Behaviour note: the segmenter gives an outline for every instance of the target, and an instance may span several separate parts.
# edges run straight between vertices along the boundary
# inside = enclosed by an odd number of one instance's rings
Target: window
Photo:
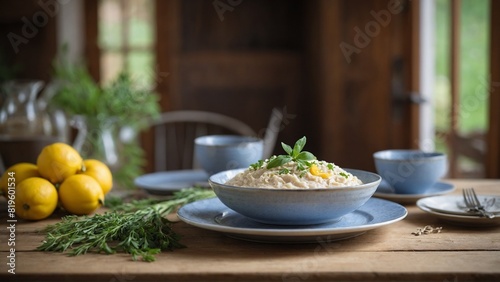
[[[451,177],[485,177],[485,172],[486,134],[488,127],[489,66],[489,45],[490,1],[486,0],[482,1],[468,0],[457,1],[453,0],[436,0],[435,5],[435,69],[434,108],[436,135],[436,150],[448,152]],[[454,46],[451,34],[454,28],[457,32],[456,42]],[[453,58],[454,49],[457,55]],[[456,74],[452,75],[455,67]],[[456,10],[452,11],[455,4]]]
[[[155,38],[154,0],[100,0],[98,3],[98,44],[100,51],[100,79],[101,83],[107,83],[113,80],[122,70],[128,72],[142,87],[155,88],[155,67],[154,50]]]

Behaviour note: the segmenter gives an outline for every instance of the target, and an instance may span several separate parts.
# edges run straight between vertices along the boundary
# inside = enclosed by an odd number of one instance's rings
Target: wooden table
[[[6,239],[9,234],[6,230],[6,209],[2,208],[1,217],[0,277],[1,281],[151,281],[320,281],[460,281],[500,281],[500,227],[479,228],[461,227],[444,222],[420,210],[414,205],[406,205],[409,213],[404,220],[369,231],[358,237],[330,243],[305,244],[272,244],[249,242],[230,238],[220,233],[190,226],[182,222],[174,224],[173,229],[183,237],[182,241],[188,248],[161,253],[155,262],[149,263],[132,261],[130,256],[125,254],[106,255],[100,254],[89,254],[73,257],[60,253],[47,253],[34,251],[44,237],[35,232],[48,224],[57,222],[57,218],[36,222],[17,222],[15,234],[16,249],[15,256],[15,275],[9,274],[7,266],[9,251]],[[475,187],[479,193],[500,195],[500,180],[449,180],[457,186],[456,195],[465,187]],[[416,236],[411,233],[427,225],[443,227],[441,233]]]

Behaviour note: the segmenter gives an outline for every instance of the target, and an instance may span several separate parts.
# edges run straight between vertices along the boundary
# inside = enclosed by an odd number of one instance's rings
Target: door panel
[[[408,102],[410,91],[418,91],[418,79],[415,79],[415,69],[411,67],[417,52],[415,41],[411,33],[412,25],[416,25],[413,1],[399,8],[390,6],[393,1],[325,1],[317,1],[311,13],[311,20],[316,21],[312,26],[310,42],[314,42],[307,51],[311,61],[309,67],[316,74],[310,77],[312,89],[318,96],[315,107],[319,111],[311,111],[309,119],[323,121],[313,130],[317,132],[315,145],[319,148],[323,158],[345,167],[374,170],[372,155],[374,151],[391,148],[409,148],[417,146],[418,128],[416,112],[419,107]],[[379,19],[382,15],[386,15],[385,21]],[[398,99],[394,99],[394,95],[400,95]]]
[[[179,91],[183,94],[179,96],[176,107],[184,109],[209,110],[240,118],[248,124],[258,132],[262,132],[267,125],[273,107],[286,108],[292,112],[296,111],[296,103],[301,85],[300,74],[300,61],[298,56],[294,54],[245,52],[241,53],[218,53],[208,52],[182,55],[179,71],[181,75]]]
[[[291,114],[287,116],[297,116],[297,104],[303,91],[302,64],[303,58],[299,48],[302,43],[302,16],[301,8],[304,4],[302,0],[285,1],[287,0],[271,1],[257,0],[240,3],[223,12],[223,19],[214,7],[214,1],[194,1],[157,1],[158,8],[176,14],[168,20],[163,18],[161,24],[169,28],[157,37],[163,49],[159,50],[159,57],[169,57],[164,61],[159,61],[160,69],[167,70],[171,74],[168,81],[162,82],[159,88],[163,90],[163,104],[166,110],[185,109],[212,111],[228,115],[241,120],[248,124],[257,132],[264,132],[274,107]],[[287,122],[291,125],[283,127],[278,140],[292,140],[302,133],[300,121],[291,119]],[[230,1],[231,6],[240,2]]]

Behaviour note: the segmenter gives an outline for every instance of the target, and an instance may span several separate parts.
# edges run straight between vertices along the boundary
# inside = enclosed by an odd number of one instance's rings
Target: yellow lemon
[[[40,175],[55,184],[60,183],[68,177],[75,174],[81,170],[83,162],[83,160],[79,153],[71,146],[64,143],[54,143],[43,148],[37,159],[37,164]]]
[[[21,218],[31,220],[40,220],[46,218],[52,214],[56,208],[58,203],[58,195],[55,186],[46,179],[39,177],[31,177],[23,181],[16,186],[15,206],[16,206],[15,214]]]
[[[18,185],[24,180],[31,177],[39,177],[40,175],[38,169],[36,165],[31,163],[18,163],[13,165],[6,170],[0,179],[0,187],[2,192],[5,197],[7,197],[9,185],[13,189]]]
[[[104,203],[104,194],[98,182],[90,176],[82,174],[76,174],[69,177],[63,181],[59,188],[59,197],[62,207],[69,212],[76,215],[87,215],[93,212]]]
[[[98,160],[92,159],[87,159],[83,161],[84,166],[84,170],[82,174],[90,176],[94,178],[100,185],[103,191],[104,196],[112,189],[113,183],[113,179],[112,174],[110,170],[107,165],[102,162]]]

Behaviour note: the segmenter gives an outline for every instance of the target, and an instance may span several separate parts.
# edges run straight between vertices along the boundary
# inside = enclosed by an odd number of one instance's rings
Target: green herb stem
[[[101,214],[80,217],[74,216],[65,216],[61,222],[45,227],[46,237],[42,244],[37,249],[41,251],[68,252],[72,256],[93,252],[111,254],[117,252],[124,252],[132,255],[133,260],[141,259],[148,262],[155,261],[155,255],[163,251],[184,247],[180,242],[180,237],[171,229],[171,222],[164,217],[173,212],[181,206],[194,201],[216,196],[213,191],[202,188],[188,188],[174,194],[171,199],[147,205],[141,202],[130,203],[114,207],[111,211]]]

